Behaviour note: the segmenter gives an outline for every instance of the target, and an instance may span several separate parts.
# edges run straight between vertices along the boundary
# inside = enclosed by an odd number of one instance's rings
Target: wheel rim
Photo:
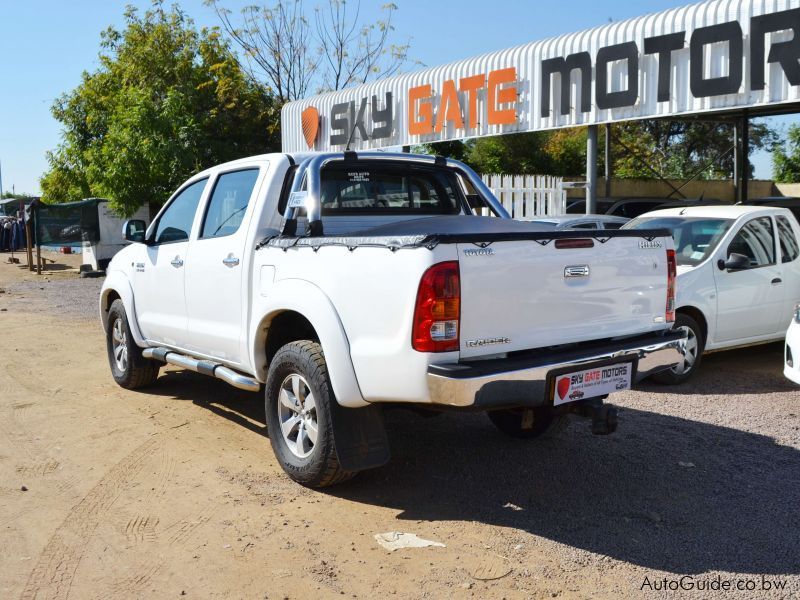
[[[127,371],[128,363],[128,355],[127,332],[121,319],[117,317],[112,326],[112,349],[115,362],[118,369],[123,372]]]
[[[690,327],[684,326],[679,328],[679,329],[687,334],[687,338],[685,344],[685,349],[684,360],[671,370],[677,375],[685,374],[692,370],[696,362],[698,353],[698,340],[694,331]]]
[[[278,415],[282,435],[290,451],[298,458],[306,458],[312,454],[317,442],[318,432],[317,409],[315,399],[311,390],[306,381],[301,375],[294,373],[286,377],[280,386],[278,402]]]

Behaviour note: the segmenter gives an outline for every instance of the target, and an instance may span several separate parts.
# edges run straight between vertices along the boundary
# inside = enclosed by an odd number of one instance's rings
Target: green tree
[[[791,125],[788,129],[785,140],[782,140],[774,146],[773,153],[773,176],[775,181],[781,183],[795,183],[800,182],[800,126],[796,125]]]
[[[215,28],[198,31],[191,20],[175,5],[167,11],[158,0],[142,16],[135,8],[127,7],[123,31],[110,27],[101,36],[100,68],[92,73],[84,72],[80,86],[59,98],[51,108],[55,117],[63,126],[63,140],[47,157],[51,169],[40,179],[45,201],[62,202],[93,196],[110,198],[113,209],[128,215],[145,203],[160,205],[188,175],[219,162],[278,149],[279,107],[267,91],[245,76],[231,50]]]
[[[696,176],[700,179],[724,179],[733,177],[734,165],[733,141],[734,133],[734,124],[722,121],[692,121],[643,120],[612,124],[612,152],[614,163],[614,176],[621,178],[652,178],[656,176],[673,179],[687,179]],[[750,123],[750,153],[758,149],[772,148],[777,139],[776,133],[764,123],[756,120]]]
[[[570,177],[580,176],[585,173],[586,130],[581,128],[573,128],[555,131],[524,133],[479,138],[463,142],[458,140],[425,144],[417,147],[417,151],[445,156],[464,161],[480,173],[547,174]]]

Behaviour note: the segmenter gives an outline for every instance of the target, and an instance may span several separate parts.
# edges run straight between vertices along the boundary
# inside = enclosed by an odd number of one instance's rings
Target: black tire
[[[335,399],[328,374],[326,362],[320,345],[314,341],[303,340],[289,343],[279,349],[270,363],[265,392],[266,421],[271,445],[280,465],[290,478],[301,485],[313,488],[320,488],[343,482],[353,477],[357,473],[342,469],[337,454],[331,418],[331,406]],[[296,412],[281,403],[281,390],[286,401],[295,404]],[[300,387],[298,394],[288,392],[296,381]],[[316,439],[310,444],[310,433],[315,423],[316,429]],[[282,423],[286,423],[287,435],[282,431]],[[313,408],[307,406],[310,394]],[[309,411],[301,416],[299,410]]]
[[[118,299],[113,302],[108,315],[108,325],[106,333],[108,357],[112,375],[117,384],[126,389],[138,389],[151,384],[157,379],[160,365],[155,361],[147,359],[142,356],[142,349],[137,346],[132,336],[123,301]],[[120,347],[124,348],[126,360],[120,362],[115,354],[119,351]]]
[[[695,342],[693,361],[685,360],[683,364],[675,368],[667,370],[655,374],[650,378],[655,382],[666,385],[676,385],[684,383],[696,373],[700,365],[705,345],[705,333],[700,325],[691,317],[685,313],[677,312],[676,319],[672,329],[686,328],[689,335],[689,348],[691,349],[691,340]]]
[[[514,438],[525,439],[531,439],[540,437],[547,433],[552,433],[563,428],[567,422],[567,417],[563,415],[554,416],[548,406],[529,409],[519,408],[488,411],[489,420],[503,433]]]

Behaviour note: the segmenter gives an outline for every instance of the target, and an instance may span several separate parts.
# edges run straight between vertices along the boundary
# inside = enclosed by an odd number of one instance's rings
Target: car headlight
[[[800,324],[800,304],[796,304],[794,310],[794,322]]]

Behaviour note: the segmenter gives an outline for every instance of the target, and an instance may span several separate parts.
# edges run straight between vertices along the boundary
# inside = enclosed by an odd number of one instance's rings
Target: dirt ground
[[[178,370],[165,370],[155,386],[139,393],[117,388],[109,374],[103,333],[93,311],[101,280],[77,280],[78,257],[51,256],[61,263],[40,278],[0,258],[0,509],[0,598],[288,598],[333,597],[465,598],[712,597],[717,591],[656,591],[662,580],[711,585],[725,581],[752,590],[731,592],[724,597],[798,597],[800,587],[800,392],[781,376],[781,344],[707,356],[702,372],[690,384],[676,388],[648,386],[613,399],[621,407],[619,432],[609,437],[593,437],[580,419],[549,439],[529,443],[505,439],[479,413],[426,418],[398,409],[386,413],[393,461],[346,484],[323,491],[310,491],[288,481],[277,465],[269,448],[261,395],[239,392],[221,382]],[[411,532],[447,546],[387,552],[376,543],[374,534],[391,531]]]

